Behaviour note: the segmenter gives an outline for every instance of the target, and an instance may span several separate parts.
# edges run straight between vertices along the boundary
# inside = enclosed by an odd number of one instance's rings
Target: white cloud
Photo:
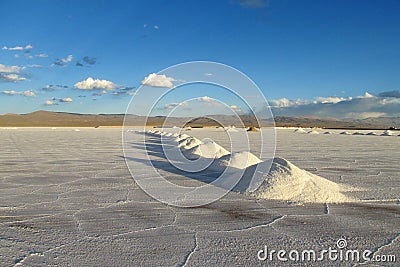
[[[64,66],[71,62],[73,60],[73,56],[72,55],[68,55],[66,58],[62,58],[55,61],[54,64],[60,66]]]
[[[370,117],[393,116],[397,117],[400,116],[400,98],[392,97],[396,95],[395,92],[384,93],[377,96],[375,96],[367,92],[362,96],[354,97],[318,97],[313,100],[298,99],[298,100],[279,99],[270,101],[274,114],[280,116],[310,116],[348,118],[353,118],[364,119]]]
[[[318,103],[338,103],[344,101],[350,100],[353,98],[351,97],[347,98],[339,97],[316,97],[315,100]]]
[[[235,111],[241,111],[240,107],[239,107],[236,105],[231,105],[230,108]]]
[[[158,27],[160,26],[156,25],[155,24],[154,29],[158,30],[160,28]]]
[[[186,106],[190,105],[186,102],[175,103],[177,102],[173,103],[170,103],[165,105],[165,109],[172,109],[178,106]]]
[[[32,65],[27,65],[27,67],[36,68],[43,68],[43,66],[36,64],[30,64]]]
[[[68,97],[69,98],[62,98],[58,100],[61,102],[73,102],[73,99]]]
[[[21,51],[25,49],[27,50],[28,49],[32,49],[33,47],[33,46],[29,44],[27,45],[24,47],[25,46],[20,46],[10,47],[4,46],[3,45],[2,50],[17,51]]]
[[[87,79],[80,82],[75,83],[74,86],[76,88],[83,90],[91,90],[95,89],[106,90],[112,90],[117,88],[117,85],[110,81],[97,79],[93,79],[92,77],[88,77]]]
[[[204,73],[204,75],[209,77],[214,75],[212,74],[214,73]]]
[[[60,59],[60,61],[64,63],[68,63],[72,61],[73,60],[73,56],[71,55],[69,55],[65,58]]]
[[[35,55],[36,57],[41,58],[46,58],[49,56],[46,54],[43,53]]]
[[[367,92],[365,92],[365,94],[361,96],[356,97],[360,99],[367,98],[371,98],[376,97],[374,95],[370,94]]]
[[[2,92],[4,93],[2,94],[11,95],[22,95],[28,97],[34,97],[37,95],[32,91],[17,91],[11,90],[7,90]]]
[[[20,67],[16,66],[8,66],[1,64],[0,65],[0,72],[7,73],[19,73],[20,69]]]
[[[24,91],[23,94],[24,96],[29,97],[35,97],[36,96],[34,92],[32,91]]]
[[[73,99],[69,97],[65,97],[67,98],[52,98],[51,100],[47,100],[45,101],[45,105],[58,105],[58,103],[68,103],[73,102]]]
[[[43,90],[52,91],[57,90],[66,89],[69,87],[65,85],[55,85],[49,84],[51,85],[47,85],[41,89]]]
[[[10,82],[23,81],[27,79],[23,77],[21,77],[18,75],[13,73],[9,74],[4,74],[0,73],[0,80],[8,81]]]
[[[216,101],[212,98],[207,96],[204,96],[199,98],[196,100],[203,102],[211,102]]]
[[[400,100],[399,98],[395,98],[389,97],[390,98],[385,98],[379,99],[378,103],[381,105],[397,104],[400,104]]]
[[[339,103],[343,101],[347,101],[352,100],[352,97],[345,98],[341,97],[332,96],[328,97],[317,97],[312,100],[302,99],[288,100],[290,99],[284,98],[269,101],[270,106],[276,108],[285,108],[294,106],[298,106],[312,104],[321,104],[319,103],[326,104],[334,104]]]
[[[13,90],[10,91],[8,90],[2,92],[4,93],[2,94],[13,95],[19,94],[19,93]]]
[[[1,49],[3,50],[16,51],[20,51],[24,49],[22,46],[9,47],[5,46]]]
[[[151,74],[144,78],[142,82],[141,81],[142,85],[145,85],[153,87],[157,87],[170,88],[174,87],[173,83],[172,82],[176,81],[175,79],[171,77],[167,77],[166,75],[162,74],[151,73]]]
[[[292,101],[288,100],[290,99],[284,98],[280,98],[282,99],[273,100],[269,101],[270,105],[273,107],[277,107],[279,108],[284,107],[288,107],[293,105]]]

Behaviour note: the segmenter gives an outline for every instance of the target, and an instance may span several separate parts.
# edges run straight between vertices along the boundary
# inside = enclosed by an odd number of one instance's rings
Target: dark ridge
[[[55,112],[40,110],[26,114],[10,114],[0,115],[0,127],[83,127],[116,126],[122,126],[125,118],[125,125],[132,126],[143,126],[141,125],[154,126],[162,125],[169,126],[213,127],[227,126],[232,125],[239,127],[243,126],[248,127],[270,127],[274,126],[285,127],[314,127],[334,129],[350,129],[359,130],[366,129],[377,130],[396,129],[400,128],[400,117],[385,117],[361,119],[347,119],[312,117],[289,117],[277,116],[273,119],[267,119],[259,120],[253,115],[243,115],[239,116],[243,123],[238,123],[236,116],[224,115],[213,115],[201,117],[193,119],[186,118],[172,117],[168,118],[164,116],[147,117],[130,114],[126,118],[124,114],[84,114],[65,112]]]

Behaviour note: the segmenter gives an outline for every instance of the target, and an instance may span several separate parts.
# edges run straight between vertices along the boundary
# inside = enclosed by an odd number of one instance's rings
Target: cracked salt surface
[[[400,259],[398,252],[400,231],[398,221],[400,214],[399,196],[400,184],[398,165],[400,158],[400,147],[397,137],[339,135],[340,131],[332,130],[332,135],[319,135],[297,134],[290,130],[278,129],[277,156],[286,158],[301,168],[335,182],[363,189],[350,194],[363,201],[356,203],[334,204],[312,203],[299,205],[285,201],[259,199],[233,192],[218,201],[205,206],[191,209],[170,207],[156,201],[147,195],[134,183],[124,162],[121,144],[121,131],[117,129],[80,129],[79,133],[71,129],[20,129],[0,130],[0,226],[0,266],[46,266],[50,265],[67,266],[181,266],[260,266],[256,253],[266,245],[274,249],[322,249],[334,246],[338,238],[345,237],[350,248],[369,249],[377,253],[394,253]],[[220,129],[192,129],[190,134],[199,139],[212,138],[223,147],[229,147]],[[202,182],[166,171],[172,181],[196,185]],[[322,262],[321,265],[338,266],[349,265],[338,262]],[[292,264],[274,261],[267,264],[274,266],[288,266]],[[254,145],[259,141],[250,140]],[[397,266],[389,263],[385,266]]]

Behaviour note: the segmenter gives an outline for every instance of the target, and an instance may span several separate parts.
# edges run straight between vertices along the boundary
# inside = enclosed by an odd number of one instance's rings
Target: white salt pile
[[[225,155],[217,159],[211,164],[209,168],[212,170],[217,171],[222,171],[228,166],[233,168],[240,169],[244,169],[248,167],[262,162],[260,159],[253,154],[249,152],[245,151],[241,152],[237,152],[230,154]]]
[[[364,133],[358,132],[354,132],[353,135],[364,135]]]
[[[304,129],[300,128],[297,129],[293,132],[300,133],[306,133],[306,131]]]
[[[201,144],[202,143],[199,139],[192,137],[190,137],[179,141],[178,147],[184,149],[190,149]]]
[[[179,136],[178,134],[178,138],[177,136],[174,141],[177,142],[178,142],[185,139],[189,138],[190,136],[186,134],[180,134]]]
[[[235,126],[231,125],[233,126],[224,127],[225,131],[230,132],[238,132],[238,131]]]
[[[280,200],[304,203],[310,202],[317,203],[339,203],[355,201],[342,193],[352,189],[308,172],[297,167],[288,161],[282,158],[274,158],[270,171],[264,175],[264,178],[260,186],[253,192],[249,194],[258,198]],[[268,164],[268,162],[263,162],[262,164]],[[253,166],[250,168],[254,168],[257,166]]]
[[[226,128],[226,131],[229,132],[238,132],[238,130],[234,128]]]
[[[324,134],[329,135],[334,133],[328,131],[323,133]]]
[[[339,133],[342,135],[351,135],[351,133],[345,131],[343,132]]]
[[[180,149],[186,158],[193,160],[201,157],[206,158],[214,159],[214,162],[209,166],[209,170],[220,172],[224,171],[228,166],[231,172],[239,171],[244,173],[242,178],[234,189],[236,191],[253,196],[257,198],[288,201],[299,203],[338,203],[356,201],[342,193],[355,189],[334,182],[301,169],[297,167],[288,161],[282,158],[274,158],[273,161],[262,161],[250,152],[242,152],[230,153],[212,140],[203,142],[188,135],[182,134],[175,138],[179,144]],[[248,187],[253,178],[255,171],[259,182],[256,188],[252,186],[255,190],[250,192]],[[223,187],[228,184],[226,180],[218,185]],[[271,169],[267,170],[271,163]]]
[[[310,130],[312,131],[307,132],[307,134],[319,134],[319,132],[315,130]]]
[[[395,135],[393,131],[387,130],[380,135],[382,136],[394,136]]]
[[[79,132],[81,130],[77,129],[74,129],[74,131]]]
[[[196,159],[200,157],[207,158],[219,158],[225,155],[229,154],[229,152],[219,145],[217,144],[213,141],[207,141],[209,142],[204,142],[187,150],[183,150],[182,152],[186,158],[191,159]]]
[[[373,136],[377,136],[378,135],[374,132],[370,132],[365,135]]]

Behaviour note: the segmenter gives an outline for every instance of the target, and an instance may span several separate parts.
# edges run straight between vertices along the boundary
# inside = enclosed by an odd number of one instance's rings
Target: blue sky
[[[260,88],[278,115],[307,115],[334,116],[335,107],[346,108],[345,112],[338,113],[340,117],[399,116],[400,104],[398,94],[400,79],[400,2],[395,0],[379,1],[311,1],[277,0],[165,1],[69,1],[29,1],[19,2],[2,0],[0,6],[0,113],[25,113],[43,109],[47,110],[86,113],[124,113],[130,100],[145,77],[178,63],[197,60],[216,61],[234,67],[248,75]],[[197,89],[207,96],[212,93],[212,87]],[[160,90],[153,86],[145,86],[147,90]],[[219,99],[230,98],[221,93]],[[365,97],[366,91],[373,97]],[[184,100],[178,97],[174,102]],[[170,77],[177,80],[181,77]]]

